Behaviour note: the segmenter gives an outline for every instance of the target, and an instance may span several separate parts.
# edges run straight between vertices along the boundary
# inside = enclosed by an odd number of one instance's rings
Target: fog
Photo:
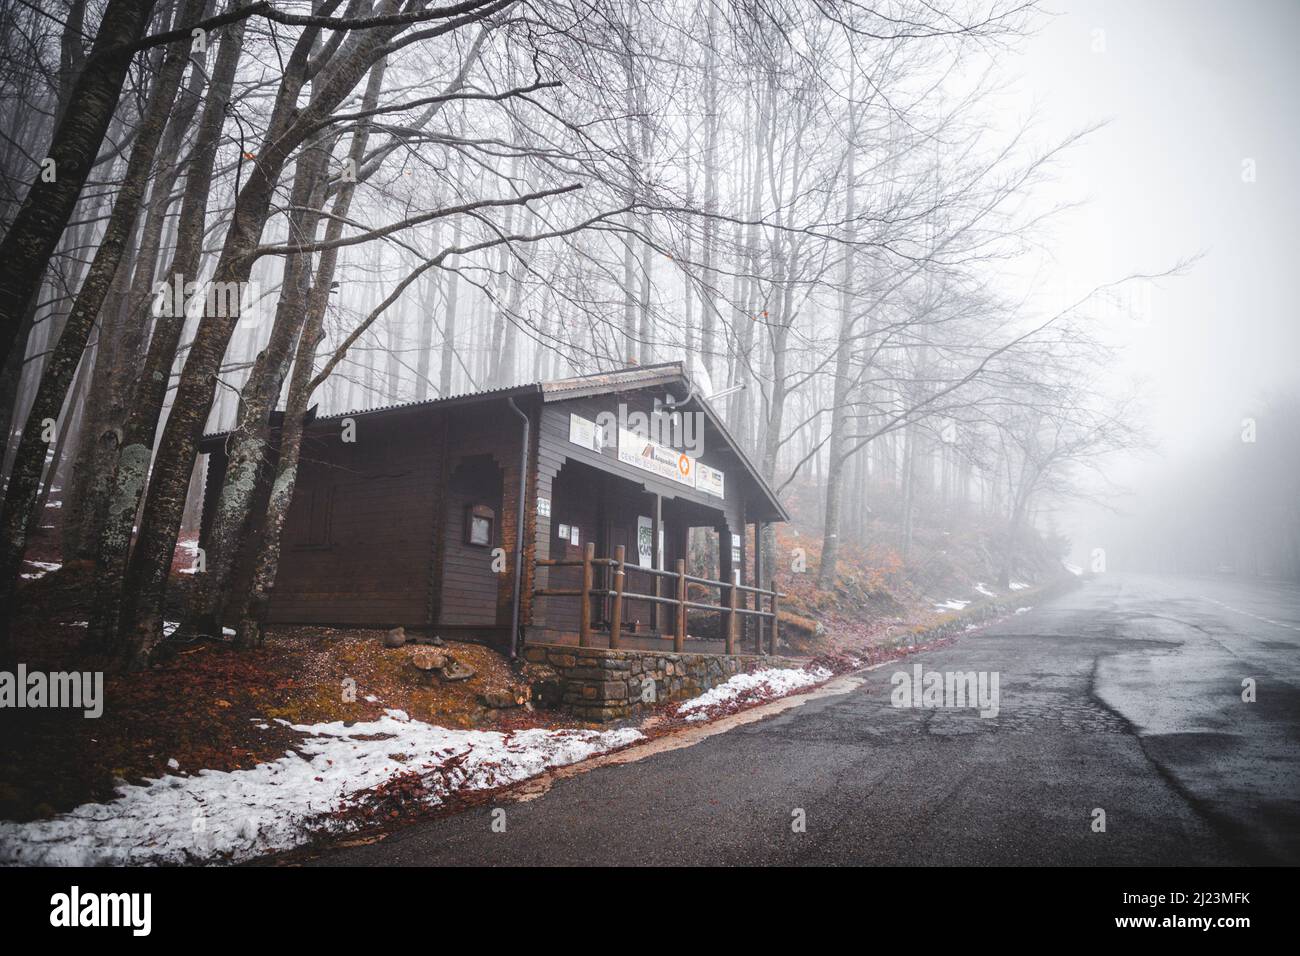
[[[1115,377],[1140,380],[1152,452],[1114,457],[1106,472],[1126,494],[1107,493],[1106,507],[1070,502],[1055,517],[1074,542],[1075,561],[1086,564],[1094,548],[1105,549],[1109,568],[1169,566],[1148,548],[1153,536],[1168,536],[1174,516],[1202,535],[1219,518],[1252,514],[1247,487],[1219,484],[1213,496],[1199,489],[1232,468],[1257,477],[1264,461],[1294,461],[1297,423],[1268,402],[1300,391],[1300,319],[1296,311],[1295,245],[1300,203],[1293,172],[1300,168],[1300,128],[1293,103],[1300,77],[1293,39],[1300,34],[1300,6],[1286,2],[1082,2],[1056,5],[1059,12],[1026,48],[1022,59],[1025,103],[1035,107],[1040,127],[1057,135],[1093,119],[1107,122],[1075,148],[1059,186],[1085,202],[1058,223],[1041,282],[1085,289],[1134,269],[1155,273],[1188,256],[1200,256],[1183,274],[1162,280],[1109,316],[1099,313],[1123,348]],[[1300,476],[1292,469],[1287,497],[1300,500]],[[1243,440],[1244,419],[1256,419],[1255,444]],[[1240,559],[1225,553],[1219,561],[1232,566]]]

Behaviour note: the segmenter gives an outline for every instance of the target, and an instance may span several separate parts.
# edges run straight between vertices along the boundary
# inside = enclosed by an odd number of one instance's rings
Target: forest
[[[1037,29],[1043,12],[1020,0],[958,3],[723,0],[316,0],[310,3],[231,0],[3,0],[0,90],[0,332],[5,485],[0,538],[0,614],[7,638],[36,549],[94,572],[87,646],[135,669],[147,665],[160,643],[179,539],[193,534],[203,475],[202,434],[229,429],[228,461],[204,566],[186,597],[187,621],[240,605],[273,586],[306,423],[312,416],[680,359],[771,484],[819,537],[816,583],[833,588],[844,548],[869,545],[872,516],[894,515],[891,546],[904,564],[913,557],[914,524],[937,515],[972,514],[997,526],[999,583],[1011,583],[1018,550],[1058,500],[1105,493],[1107,455],[1146,447],[1138,390],[1111,381],[1114,347],[1098,329],[1097,313],[1124,307],[1131,288],[1185,268],[1180,260],[1069,295],[1027,295],[1023,278],[1051,243],[1051,225],[1065,204],[1050,188],[1091,128],[1046,143],[1004,100],[995,60]],[[234,593],[232,559],[251,520],[265,521],[250,595]],[[261,516],[253,487],[269,472],[273,490]]]

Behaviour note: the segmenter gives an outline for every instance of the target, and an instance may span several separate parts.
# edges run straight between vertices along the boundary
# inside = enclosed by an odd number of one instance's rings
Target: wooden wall
[[[341,422],[325,421],[311,427],[303,445],[303,462],[286,525],[284,547],[270,610],[270,621],[376,626],[417,625],[426,623],[439,473],[441,422],[431,417],[392,416],[388,418],[357,416],[354,443],[343,442]]]
[[[511,606],[521,423],[501,401],[445,408],[418,406],[355,416],[355,442],[344,442],[343,421],[332,419],[312,424],[304,438],[302,465],[286,525],[284,546],[269,614],[272,623],[308,623],[346,626],[484,628],[497,638],[508,628]],[[491,505],[497,513],[496,543],[508,553],[504,573],[492,571],[490,550],[463,546],[464,505],[474,500]],[[211,455],[202,534],[206,531],[225,466],[225,456],[216,448]],[[445,484],[467,460],[460,484],[449,488]]]
[[[499,623],[498,589],[500,575],[492,569],[493,549],[504,547],[502,525],[503,472],[490,455],[464,456],[450,471],[446,497],[447,505],[443,551],[445,563],[441,591],[442,600],[439,624],[462,626],[495,626]],[[492,542],[487,548],[467,543],[465,537],[466,508],[475,504],[490,506],[495,514]],[[512,574],[513,564],[507,559],[506,564]]]

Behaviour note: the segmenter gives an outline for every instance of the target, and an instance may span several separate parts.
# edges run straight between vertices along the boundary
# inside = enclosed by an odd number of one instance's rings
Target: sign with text
[[[569,432],[569,441],[582,447],[598,452],[600,451],[599,430],[595,422],[570,413]]]
[[[725,476],[723,472],[702,463],[696,462],[696,476],[697,489],[707,494],[720,498],[725,498],[724,491]]]
[[[633,432],[619,428],[618,457],[621,461],[692,488],[696,487],[696,461],[684,453],[648,439],[639,437]]]

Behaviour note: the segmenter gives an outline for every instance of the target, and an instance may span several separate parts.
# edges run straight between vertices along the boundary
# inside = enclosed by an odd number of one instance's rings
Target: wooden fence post
[[[677,619],[674,637],[674,650],[679,653],[684,650],[687,622],[687,609],[686,604],[687,586],[685,564],[685,559],[679,558],[676,563],[677,579]]]
[[[735,568],[732,572],[732,583],[730,589],[729,602],[730,608],[725,617],[725,629],[726,651],[727,655],[734,655],[739,615],[737,611],[740,593],[740,570]]]
[[[582,563],[582,582],[580,598],[579,645],[585,647],[590,645],[591,615],[591,592],[593,585],[593,571],[592,564],[595,546],[594,542],[588,541],[584,547]]]
[[[770,653],[776,656],[778,642],[779,624],[778,594],[775,579],[771,583],[772,588],[771,599],[771,607],[772,617],[771,622]]]
[[[611,649],[618,648],[620,641],[621,627],[622,598],[624,587],[624,569],[625,545],[618,545],[615,550],[615,564],[612,570],[613,580],[612,619],[611,617],[609,645]]]

